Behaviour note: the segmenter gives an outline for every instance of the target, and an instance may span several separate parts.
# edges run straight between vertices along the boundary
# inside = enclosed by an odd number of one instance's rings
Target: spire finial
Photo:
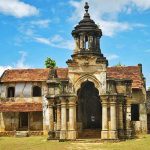
[[[86,3],[85,1],[85,6],[84,7],[87,14],[88,12],[89,6],[87,1]]]

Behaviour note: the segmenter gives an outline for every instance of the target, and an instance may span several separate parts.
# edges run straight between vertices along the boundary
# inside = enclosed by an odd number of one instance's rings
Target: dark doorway
[[[87,81],[83,83],[82,83],[81,87],[78,91],[78,106],[77,110],[78,112],[77,116],[78,122],[82,122],[82,128],[85,129],[101,129],[102,123],[102,112],[100,100],[99,93],[97,89],[95,88],[94,83],[90,82],[91,81]]]
[[[21,112],[20,115],[20,121],[19,119],[20,125],[20,129],[28,129],[28,113],[26,112]]]

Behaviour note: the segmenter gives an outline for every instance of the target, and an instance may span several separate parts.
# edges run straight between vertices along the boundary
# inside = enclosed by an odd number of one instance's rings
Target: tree
[[[45,64],[46,68],[52,68],[56,67],[56,63],[55,60],[54,60],[49,57],[47,57],[46,61],[45,59]]]

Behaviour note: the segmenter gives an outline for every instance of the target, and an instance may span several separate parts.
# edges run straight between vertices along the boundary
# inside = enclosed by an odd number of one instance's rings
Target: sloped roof
[[[142,88],[143,84],[144,84],[143,81],[141,74],[141,71],[139,66],[119,66],[115,67],[108,67],[107,70],[107,78],[122,79],[131,79],[133,81],[132,84],[132,88]]]
[[[51,69],[15,69],[11,70],[6,70],[2,76],[1,78],[1,82],[13,82],[36,81],[44,81],[48,80]],[[139,66],[118,66],[116,67],[108,67],[107,70],[107,78],[122,79],[129,79],[133,80],[132,87],[133,88],[142,88],[143,84],[143,80],[141,76],[141,71]],[[68,68],[57,68],[56,71],[56,77],[62,79],[67,79],[68,77]]]
[[[44,81],[48,79],[49,73],[49,69],[13,69],[11,70],[6,70],[3,74],[1,78],[1,82],[12,82],[27,81]]]
[[[27,82],[32,81],[44,81],[48,80],[50,72],[51,69],[13,69],[11,70],[6,70],[3,74],[1,78],[1,82],[22,82],[29,81]],[[66,68],[57,68],[56,71],[56,76],[59,78],[63,78],[61,79],[67,78],[68,74],[68,69]]]
[[[57,77],[63,79],[67,79],[68,77],[68,68],[57,68],[56,71]]]
[[[34,103],[36,102],[29,103],[25,102],[27,103],[9,102],[0,102],[0,112],[31,112],[38,111],[42,111],[42,103]]]

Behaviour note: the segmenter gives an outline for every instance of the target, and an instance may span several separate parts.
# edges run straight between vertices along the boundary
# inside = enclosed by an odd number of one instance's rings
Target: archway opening
[[[85,81],[85,82],[81,84],[81,88],[79,89],[77,93],[78,97],[77,117],[78,122],[81,123],[82,129],[101,129],[102,125],[102,109],[100,101],[99,91],[95,88],[94,83],[89,81]]]

